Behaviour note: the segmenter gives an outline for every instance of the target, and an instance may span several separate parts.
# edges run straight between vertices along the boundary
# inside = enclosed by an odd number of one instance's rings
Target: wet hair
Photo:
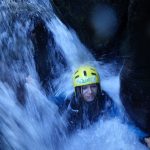
[[[96,119],[98,115],[99,116],[100,113],[103,108],[104,104],[104,102],[102,98],[102,91],[99,84],[96,84],[98,88],[97,94],[94,100],[95,101],[89,102],[85,102],[87,101],[83,100],[83,95],[82,97],[81,89],[82,87],[80,86],[75,88],[75,96],[76,94],[75,98],[78,105],[78,107],[81,113],[81,115],[80,113],[81,117],[83,112],[84,106],[90,105],[90,116],[92,117],[91,119],[92,121],[95,117]]]

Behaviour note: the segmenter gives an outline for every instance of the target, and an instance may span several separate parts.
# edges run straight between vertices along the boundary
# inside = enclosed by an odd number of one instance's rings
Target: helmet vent
[[[88,76],[87,75],[86,71],[82,72],[84,73],[84,76]]]
[[[92,68],[89,68],[94,71],[96,71]]]
[[[78,74],[75,78],[75,79],[79,77],[79,76]]]
[[[74,73],[76,74],[78,71],[78,70]]]
[[[91,74],[96,76],[96,74],[95,73],[91,73]]]

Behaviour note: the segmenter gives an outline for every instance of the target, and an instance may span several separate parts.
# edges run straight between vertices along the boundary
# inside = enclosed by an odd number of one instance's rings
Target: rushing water
[[[78,149],[82,150],[86,149],[91,150],[99,149],[100,150],[143,150],[147,149],[138,141],[138,135],[131,125],[127,124],[124,110],[119,98],[119,72],[115,71],[117,66],[113,64],[105,64],[101,62],[97,62],[89,51],[79,40],[76,34],[72,29],[68,29],[53,13],[52,8],[48,0],[29,0],[25,1],[21,0],[16,1],[4,0],[0,4],[0,54],[0,134],[0,149],[7,150],[11,149],[20,150],[57,150],[61,149],[68,150]],[[30,33],[34,27],[34,23],[31,16],[36,16],[40,17],[45,21],[48,32],[52,33],[56,45],[49,50],[60,53],[63,57],[67,65],[64,67],[55,56],[50,56],[49,59],[53,60],[54,69],[55,73],[60,74],[52,82],[56,96],[62,94],[66,96],[73,92],[73,88],[71,82],[71,75],[75,68],[83,64],[91,64],[97,67],[101,77],[101,83],[102,87],[113,99],[117,106],[118,113],[115,118],[108,120],[101,119],[92,127],[86,130],[79,131],[70,138],[67,138],[65,131],[65,122],[62,117],[59,116],[57,106],[52,102],[53,100],[51,96],[47,96],[41,84],[36,70],[34,56],[35,52],[35,48],[30,37]]]

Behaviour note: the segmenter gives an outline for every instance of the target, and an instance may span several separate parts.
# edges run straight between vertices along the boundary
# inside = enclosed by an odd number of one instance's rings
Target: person
[[[101,116],[106,118],[110,116],[114,113],[114,106],[113,102],[109,96],[101,89],[100,83],[100,79],[99,74],[95,68],[91,66],[82,66],[77,69],[73,75],[73,79],[74,93],[70,96],[68,100],[65,101],[64,108],[66,108],[67,127],[69,132],[73,132],[77,129],[84,129],[88,127],[98,120]]]

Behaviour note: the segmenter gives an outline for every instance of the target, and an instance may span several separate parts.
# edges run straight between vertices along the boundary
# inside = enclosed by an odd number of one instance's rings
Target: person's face
[[[85,85],[81,87],[81,94],[84,100],[88,102],[90,102],[94,100],[97,94],[98,88],[96,84],[88,84],[90,85]]]

